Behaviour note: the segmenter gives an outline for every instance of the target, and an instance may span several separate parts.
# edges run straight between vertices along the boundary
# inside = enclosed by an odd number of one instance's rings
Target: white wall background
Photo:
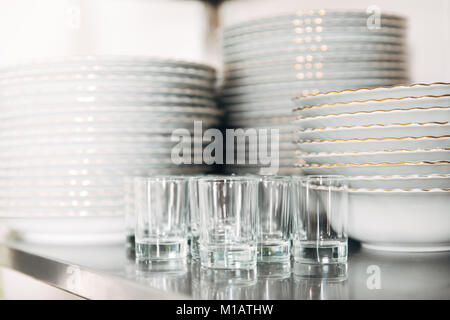
[[[219,47],[213,38],[216,28],[215,13],[210,5],[194,0],[0,0],[0,66],[29,58],[83,54],[127,54],[161,56],[191,60],[219,65],[220,61]],[[334,8],[343,9],[347,8],[364,10],[371,5],[377,5],[384,11],[395,12],[409,17],[409,35],[412,82],[421,82],[450,81],[450,0],[290,0],[228,0],[221,5],[218,12],[220,26],[227,26],[241,21],[307,9]]]
[[[0,0],[0,65],[10,64],[25,59],[70,55],[91,54],[122,54],[159,56],[203,62],[210,60],[209,40],[210,18],[213,14],[213,7],[203,2],[192,0]]]
[[[450,0],[432,0],[428,1],[420,0],[316,0],[312,1],[306,0],[231,0],[223,3],[220,8],[219,15],[220,23],[222,27],[248,20],[286,13],[294,13],[298,10],[319,9],[360,9],[364,11],[371,5],[377,5],[382,11],[401,14],[409,17],[409,39],[411,63],[411,81],[416,82],[435,82],[439,81],[450,82]]]

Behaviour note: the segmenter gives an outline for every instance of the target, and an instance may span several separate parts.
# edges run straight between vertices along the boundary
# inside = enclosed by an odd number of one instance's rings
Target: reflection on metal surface
[[[155,261],[148,265],[142,266],[144,265],[135,264],[135,280],[150,287],[167,292],[173,292],[183,294],[189,294],[191,291],[191,275],[188,271],[188,266],[185,260],[170,260],[168,261]]]
[[[58,258],[46,258],[51,255],[52,250],[58,252],[58,247],[44,246],[33,249],[41,254],[36,254],[26,251],[26,245],[21,249],[3,244],[0,247],[0,266],[12,269],[60,289],[87,299],[174,299],[179,298],[177,295],[142,286],[135,282],[131,282],[108,271],[93,270],[85,265],[79,265],[73,264],[77,259],[72,262],[63,262]],[[86,250],[74,250],[75,254],[87,260],[83,253],[87,251],[87,257],[92,252],[90,247],[81,247]],[[97,262],[102,260],[102,252],[100,247],[97,258]],[[65,255],[71,255],[69,250]],[[90,257],[95,260],[94,256]]]
[[[295,278],[293,286],[293,298],[303,300],[342,300],[349,299],[348,284],[346,279],[339,280],[333,279],[307,278]]]
[[[255,299],[255,285],[257,281],[257,276],[256,269],[240,270],[214,269],[203,268],[196,263],[191,267],[195,270],[194,273],[195,277],[192,282],[193,288],[192,295],[194,299],[223,300],[237,299],[242,300],[246,300]]]
[[[259,263],[257,271],[258,279],[255,290],[255,299],[268,300],[287,300],[291,299],[291,267],[290,263]]]
[[[174,299],[183,298],[206,299],[261,299],[265,300],[290,299],[450,299],[450,252],[430,253],[393,253],[361,249],[353,243],[350,244],[347,276],[338,278],[315,278],[299,276],[295,264],[258,264],[257,269],[234,271],[201,268],[199,263],[195,261],[160,263],[142,268],[136,265],[131,251],[126,251],[124,245],[90,247],[84,246],[41,246],[18,244],[0,245],[0,265],[33,277],[43,282],[88,299]]]
[[[350,299],[450,299],[450,252],[422,253],[390,252],[377,251],[367,249],[363,249],[354,253],[349,264],[349,276],[348,280]]]
[[[317,279],[321,279],[334,280],[339,281],[346,280],[348,276],[348,264],[346,263],[315,264],[308,264],[304,263],[294,262],[293,269],[293,273],[295,278]]]

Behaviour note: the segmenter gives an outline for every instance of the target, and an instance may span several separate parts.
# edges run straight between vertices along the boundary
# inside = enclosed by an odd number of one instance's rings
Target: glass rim
[[[279,182],[284,181],[288,182],[291,180],[291,176],[277,175],[263,175],[259,177],[259,180],[267,182]]]
[[[221,182],[227,183],[225,182],[257,182],[258,178],[254,176],[246,175],[231,175],[223,176],[217,175],[219,176],[208,176],[200,177],[196,180],[199,182],[208,182],[212,183]]]
[[[188,176],[176,175],[157,175],[153,176],[137,176],[133,178],[133,181],[138,182],[165,182],[163,181],[170,182],[186,182],[190,179],[189,178]]]
[[[307,176],[304,176],[305,181],[309,182],[310,181],[329,181],[327,182],[334,181],[347,181],[348,179],[348,177],[341,175],[311,175]]]

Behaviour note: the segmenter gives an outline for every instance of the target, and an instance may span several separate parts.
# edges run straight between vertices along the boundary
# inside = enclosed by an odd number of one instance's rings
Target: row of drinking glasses
[[[134,178],[134,201],[135,245],[137,262],[147,264],[157,260],[183,259],[189,254],[195,259],[199,259],[202,267],[228,269],[245,269],[254,268],[258,262],[271,262],[282,263],[289,262],[292,254],[295,262],[310,265],[323,265],[344,264],[347,259],[346,215],[347,211],[347,187],[345,179],[340,176],[311,176],[307,177],[293,176],[210,176],[170,176],[138,177]]]

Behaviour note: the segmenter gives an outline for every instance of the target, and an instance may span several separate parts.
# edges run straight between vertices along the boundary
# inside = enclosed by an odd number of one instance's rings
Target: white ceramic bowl
[[[386,191],[380,190],[376,191],[354,190],[349,193],[348,233],[350,237],[361,242],[364,247],[375,249],[397,251],[437,251],[450,250],[450,217],[448,210],[450,203],[450,190],[435,189],[428,191],[419,190],[413,191]]]
[[[377,100],[357,101],[309,106],[296,108],[295,114],[304,117],[322,116],[332,114],[361,112],[362,111],[390,110],[397,109],[409,109],[419,107],[446,107],[450,106],[450,94],[438,96],[405,97],[399,98],[389,98]]]
[[[388,150],[411,149],[422,149],[445,148],[450,148],[450,136],[444,136],[442,137],[414,137],[371,139],[325,140],[317,140],[304,142],[296,144],[298,149],[304,152],[310,153],[329,152],[342,152],[379,151]]]
[[[393,110],[384,111],[384,110],[364,112],[348,113],[335,114],[324,116],[310,117],[300,118],[295,120],[295,124],[301,129],[314,128],[349,126],[380,125],[384,125],[400,123],[414,123],[437,122],[450,122],[450,106],[448,107],[414,108],[415,109]]]
[[[450,135],[450,124],[446,122],[434,123],[425,122],[425,123],[394,124],[390,125],[377,125],[359,126],[337,127],[330,127],[313,129],[297,130],[297,137],[300,141],[317,140],[351,139],[356,138],[360,139],[375,138],[387,138],[392,137],[397,138],[407,136],[419,137],[422,136],[441,136]]]

